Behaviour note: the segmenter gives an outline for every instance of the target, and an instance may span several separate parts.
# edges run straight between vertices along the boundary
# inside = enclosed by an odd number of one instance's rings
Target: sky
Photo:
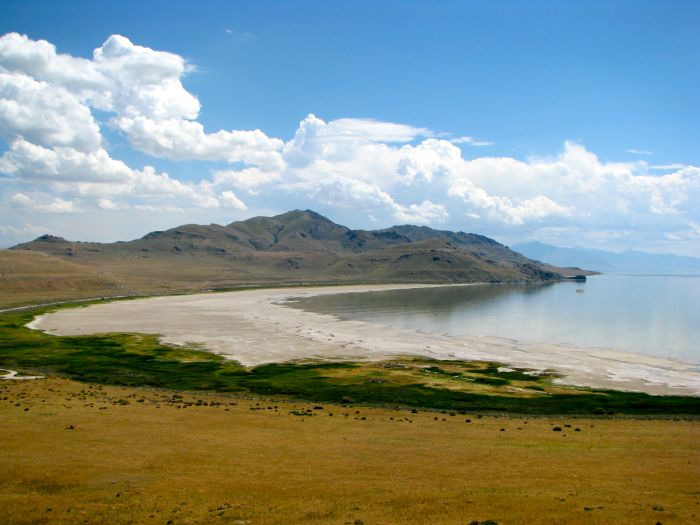
[[[127,240],[186,223],[219,224],[296,209],[312,209],[347,227],[374,229],[408,223],[484,234],[506,244],[535,240],[557,245],[672,253],[700,257],[700,30],[700,1],[439,1],[188,2],[175,0],[142,2],[0,0],[0,248],[48,233],[82,241]]]

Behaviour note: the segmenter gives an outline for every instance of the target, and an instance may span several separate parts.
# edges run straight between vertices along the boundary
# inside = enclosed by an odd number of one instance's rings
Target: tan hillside
[[[133,293],[132,288],[110,275],[94,268],[67,261],[62,258],[35,251],[23,250],[0,250],[0,308],[6,308],[23,304],[59,301],[69,299],[77,299],[119,295]]]

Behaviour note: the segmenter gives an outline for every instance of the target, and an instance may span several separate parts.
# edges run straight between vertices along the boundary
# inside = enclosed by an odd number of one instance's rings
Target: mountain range
[[[569,248],[559,247],[538,242],[530,242],[514,245],[513,249],[530,258],[559,266],[580,266],[594,271],[613,273],[635,273],[700,274],[700,259],[691,257],[668,254],[659,254],[636,251],[615,252],[596,249],[582,248]]]
[[[441,283],[494,282],[533,282],[550,281],[585,272],[577,268],[561,268],[531,260],[488,237],[470,233],[435,230],[424,226],[402,225],[379,230],[355,230],[339,225],[311,210],[296,210],[272,217],[256,217],[224,226],[187,224],[164,231],[154,231],[137,240],[109,243],[75,242],[47,234],[4,251],[0,260],[0,284],[22,287],[22,282],[32,282],[37,273],[27,271],[35,263],[40,263],[45,278],[49,269],[54,268],[66,282],[74,284],[79,276],[89,276],[92,284],[84,289],[85,294],[94,289],[95,278],[102,283],[100,290],[111,290],[116,294],[184,292],[268,284],[414,282]],[[22,258],[21,264],[10,264],[13,258]],[[22,270],[29,276],[23,281]]]

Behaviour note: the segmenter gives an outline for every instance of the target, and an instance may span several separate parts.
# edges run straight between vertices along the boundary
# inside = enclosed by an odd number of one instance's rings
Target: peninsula
[[[183,225],[164,231],[151,232],[136,240],[110,243],[72,242],[49,234],[0,252],[4,293],[1,306],[16,306],[29,299],[55,300],[107,296],[178,293],[229,289],[241,286],[319,284],[435,283],[441,284],[482,282],[501,283],[556,281],[570,276],[588,273],[578,268],[560,268],[532,260],[487,237],[471,233],[444,231],[423,226],[401,225],[379,230],[354,230],[337,224],[310,210],[296,210],[272,217],[255,217],[225,225]]]

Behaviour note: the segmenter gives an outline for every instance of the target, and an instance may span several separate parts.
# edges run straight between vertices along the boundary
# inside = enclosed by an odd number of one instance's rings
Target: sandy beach
[[[63,310],[37,317],[27,326],[56,335],[74,335],[116,332],[133,332],[159,334],[163,343],[179,345],[194,344],[247,366],[304,359],[323,360],[380,360],[399,355],[417,355],[441,359],[482,360],[495,361],[536,370],[555,370],[565,376],[559,382],[574,385],[640,391],[656,394],[700,395],[700,373],[695,365],[677,360],[603,348],[583,348],[557,344],[529,343],[498,337],[459,337],[393,328],[367,322],[342,320],[333,316],[308,312],[284,306],[290,299],[325,294],[356,293],[403,288],[414,288],[430,285],[364,285],[308,288],[267,289],[179,296],[168,296],[116,302]]]

